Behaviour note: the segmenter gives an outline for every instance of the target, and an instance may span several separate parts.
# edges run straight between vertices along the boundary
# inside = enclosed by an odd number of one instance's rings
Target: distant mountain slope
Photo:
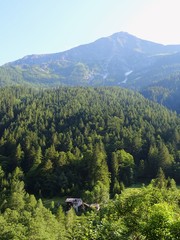
[[[172,76],[167,79],[166,79],[148,87],[142,90],[141,92],[143,95],[145,97],[151,100],[159,103],[174,111],[176,111],[179,115],[180,113],[180,74],[176,76]]]
[[[46,86],[67,85],[100,86],[121,86],[135,89],[139,89],[143,87],[162,80],[172,73],[176,73],[180,71],[180,45],[169,45],[167,46],[140,39],[125,32],[119,32],[121,33],[116,33],[109,37],[102,38],[92,43],[80,46],[67,51],[53,54],[35,55],[31,55],[5,65],[0,68],[0,85],[3,85],[17,83],[27,83]],[[3,72],[8,71],[8,76]]]

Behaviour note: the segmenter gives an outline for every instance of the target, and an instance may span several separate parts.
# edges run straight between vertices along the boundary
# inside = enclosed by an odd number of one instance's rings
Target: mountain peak
[[[97,86],[112,85],[135,88],[139,88],[139,86],[147,85],[151,82],[161,80],[162,76],[179,71],[180,54],[174,54],[180,51],[180,45],[166,46],[149,41],[143,40],[126,32],[117,32],[108,37],[104,37],[97,40],[92,43],[79,46],[63,52],[53,54],[33,55],[27,56],[21,59],[5,65],[6,70],[10,67],[9,71],[12,75],[10,80],[13,81],[20,78],[27,82],[37,83],[44,85],[74,85]]]
[[[120,38],[127,37],[136,37],[134,36],[133,35],[128,33],[129,32],[120,31],[122,32],[117,32],[111,35],[112,38],[119,38],[122,37]]]

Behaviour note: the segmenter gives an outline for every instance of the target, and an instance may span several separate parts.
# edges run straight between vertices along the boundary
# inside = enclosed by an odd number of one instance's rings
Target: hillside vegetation
[[[23,170],[26,189],[30,192],[44,196],[62,195],[83,193],[87,195],[96,190],[97,185],[114,195],[120,191],[122,184],[128,186],[139,181],[145,182],[157,176],[158,169],[162,168],[166,175],[172,177],[179,183],[180,179],[180,168],[179,164],[180,154],[180,120],[177,115],[155,103],[148,101],[139,94],[128,90],[117,88],[59,88],[51,90],[36,90],[29,88],[11,88],[0,89],[0,160],[3,170],[7,173],[12,172],[17,166]]]

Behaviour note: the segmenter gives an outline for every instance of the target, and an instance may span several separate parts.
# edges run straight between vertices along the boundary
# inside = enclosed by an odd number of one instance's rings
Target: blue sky
[[[108,36],[116,32],[125,31],[144,39],[166,44],[180,44],[180,30],[179,26],[180,20],[180,0],[0,0],[0,65],[17,59],[30,54],[38,54],[58,52],[63,51],[82,44],[89,43],[101,37]]]

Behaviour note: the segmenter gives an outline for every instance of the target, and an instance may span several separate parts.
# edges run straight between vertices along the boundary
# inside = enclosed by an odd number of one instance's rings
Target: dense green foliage
[[[145,99],[140,94],[118,88],[59,88],[51,90],[37,90],[29,88],[0,88],[0,163],[6,174],[11,173],[16,167],[20,167],[23,171],[26,191],[40,196],[69,195],[84,195],[84,198],[101,201],[107,201],[109,192],[113,195],[120,192],[124,187],[140,181],[148,181],[156,176],[160,166],[167,176],[173,177],[178,184],[180,180],[180,167],[179,163],[180,157],[180,120],[177,115],[160,106]]]
[[[0,171],[0,239],[5,240],[9,239],[28,240],[64,240],[68,239],[81,240],[139,240],[178,240],[180,233],[180,209],[179,207],[180,193],[172,179],[166,180],[161,169],[157,178],[153,180],[149,186],[136,189],[126,189],[119,195],[117,195],[106,203],[101,205],[100,211],[93,210],[77,216],[72,208],[66,214],[61,206],[57,207],[52,203],[50,208],[48,209],[43,206],[41,199],[38,200],[32,195],[27,194],[24,189],[24,184],[22,180],[23,175],[20,169],[16,168],[7,178],[1,168]]]

